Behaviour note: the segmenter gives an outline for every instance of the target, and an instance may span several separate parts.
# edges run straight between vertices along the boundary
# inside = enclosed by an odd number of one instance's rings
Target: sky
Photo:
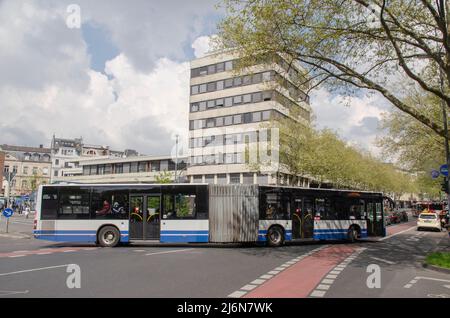
[[[29,0],[0,0],[0,143],[29,146],[49,145],[53,134],[66,138],[83,137],[84,142],[91,144],[108,145],[114,150],[134,149],[143,154],[164,155],[172,151],[177,133],[181,136],[186,154],[189,101],[189,61],[206,53],[209,47],[209,37],[217,33],[216,25],[225,14],[213,0],[135,0],[131,1],[109,0]],[[377,154],[379,150],[373,143],[378,132],[377,128],[382,112],[390,108],[380,96],[359,94],[349,99],[321,88],[312,94],[311,103],[318,128],[332,128],[350,143],[360,146]],[[79,8],[79,26],[75,14]]]

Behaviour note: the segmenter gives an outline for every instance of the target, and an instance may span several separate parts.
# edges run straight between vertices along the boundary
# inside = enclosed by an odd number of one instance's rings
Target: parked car
[[[418,218],[417,223],[417,230],[419,231],[422,229],[434,229],[439,231],[443,230],[442,229],[441,221],[438,214],[434,213],[421,213]]]
[[[397,211],[394,211],[390,212],[389,216],[390,220],[390,224],[393,224],[400,223],[400,219],[399,215]]]
[[[401,211],[400,214],[400,218],[402,222],[408,222],[408,215],[406,211]]]

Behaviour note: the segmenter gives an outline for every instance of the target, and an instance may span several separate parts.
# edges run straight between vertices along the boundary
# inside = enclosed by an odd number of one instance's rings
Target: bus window
[[[315,201],[315,218],[322,220],[332,220],[336,219],[336,215],[335,214],[331,204],[331,200],[328,198],[316,198]]]
[[[177,195],[167,194],[163,196],[163,218],[166,219],[187,218],[191,218],[195,217],[195,210],[196,206],[195,201],[196,197],[195,195],[175,194]]]
[[[194,217],[195,213],[195,200],[196,196],[194,195],[185,195],[179,194],[177,195],[176,196],[176,216],[181,218],[188,217]]]
[[[58,218],[65,219],[90,219],[90,191],[88,188],[84,189],[79,188],[68,191],[60,190],[59,201]]]
[[[50,220],[55,219],[57,218],[58,202],[58,189],[55,187],[43,187],[42,194],[41,215],[41,219],[46,220]]]
[[[106,191],[100,188],[101,189],[95,189],[92,194],[92,200],[91,204],[92,218],[99,219],[128,219],[129,206],[128,197],[128,191],[122,190],[110,191]]]
[[[290,196],[282,196],[277,193],[267,193],[266,196],[265,209],[264,214],[262,219],[271,220],[286,220],[290,219]]]

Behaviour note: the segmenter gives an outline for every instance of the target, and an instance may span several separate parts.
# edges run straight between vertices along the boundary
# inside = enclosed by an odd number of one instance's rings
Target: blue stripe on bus
[[[37,239],[53,241],[64,242],[97,242],[97,231],[93,230],[88,231],[78,230],[34,230],[33,233],[35,238]],[[123,242],[129,242],[129,231],[120,231],[121,236],[120,241]]]
[[[36,234],[40,234],[44,235],[47,234],[51,235],[62,234],[76,234],[85,235],[94,234],[94,235],[98,232],[94,230],[84,231],[86,230],[34,230],[33,233]],[[120,231],[121,234],[127,234],[130,232],[128,231]]]
[[[159,232],[162,234],[160,235],[169,234],[177,234],[181,235],[186,234],[191,234],[208,235],[210,231],[206,230],[163,230]]]
[[[209,241],[209,230],[164,230],[160,232],[160,242],[165,243],[187,243],[189,242],[206,243]]]

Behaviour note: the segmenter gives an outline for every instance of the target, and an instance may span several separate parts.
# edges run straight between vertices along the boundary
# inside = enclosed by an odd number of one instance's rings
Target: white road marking
[[[315,290],[309,295],[312,297],[322,297],[324,296],[326,292],[324,291]]]
[[[67,252],[75,252],[75,250],[64,250],[66,251],[62,251],[66,253]]]
[[[395,236],[406,232],[411,230],[412,229],[417,227],[415,226],[413,226],[407,229],[393,234],[379,239],[379,241],[382,241],[390,238]]]
[[[26,294],[30,291],[29,290],[23,291],[6,291],[0,290],[0,297],[5,296],[19,294]]]
[[[330,286],[331,285],[319,284],[316,288],[316,290],[329,290]]]
[[[231,294],[227,296],[229,297],[232,298],[239,298],[245,295],[247,292],[240,291],[236,291]]]
[[[167,254],[181,252],[190,251],[195,249],[192,248],[187,249],[174,250],[159,252],[144,254],[147,256],[156,255]]]
[[[12,272],[6,273],[0,273],[0,276],[6,276],[11,275],[24,273],[37,271],[51,269],[65,267],[69,266],[71,264],[66,264],[64,265],[59,265],[46,267],[31,269],[19,271]]]
[[[252,280],[251,284],[258,285],[259,285],[265,282],[265,279],[257,279],[253,281]]]
[[[280,273],[280,271],[276,271],[272,270],[274,271],[269,271],[268,274],[272,275],[276,275]]]
[[[429,277],[425,277],[419,276],[414,278],[418,280],[422,279],[427,280],[437,281],[444,282],[449,282],[450,284],[450,280],[442,279],[435,278]]]
[[[263,279],[267,280],[272,278],[274,275],[270,275],[266,274],[265,275],[261,275],[260,278]]]
[[[395,262],[380,258],[375,257],[371,257],[371,259],[377,260],[391,265],[397,264]]]
[[[27,255],[19,254],[21,255],[17,255],[9,256],[9,258],[12,258],[23,257]]]
[[[331,274],[330,276],[330,274],[325,277],[329,279],[333,279],[337,278],[337,275],[333,275]]]
[[[50,252],[42,252],[40,253],[35,254],[37,255],[48,255],[53,253]]]
[[[258,286],[256,285],[248,284],[246,285],[242,287],[241,286],[241,290],[250,291],[256,288]]]
[[[332,284],[334,283],[334,279],[323,279],[321,283],[324,284]]]

